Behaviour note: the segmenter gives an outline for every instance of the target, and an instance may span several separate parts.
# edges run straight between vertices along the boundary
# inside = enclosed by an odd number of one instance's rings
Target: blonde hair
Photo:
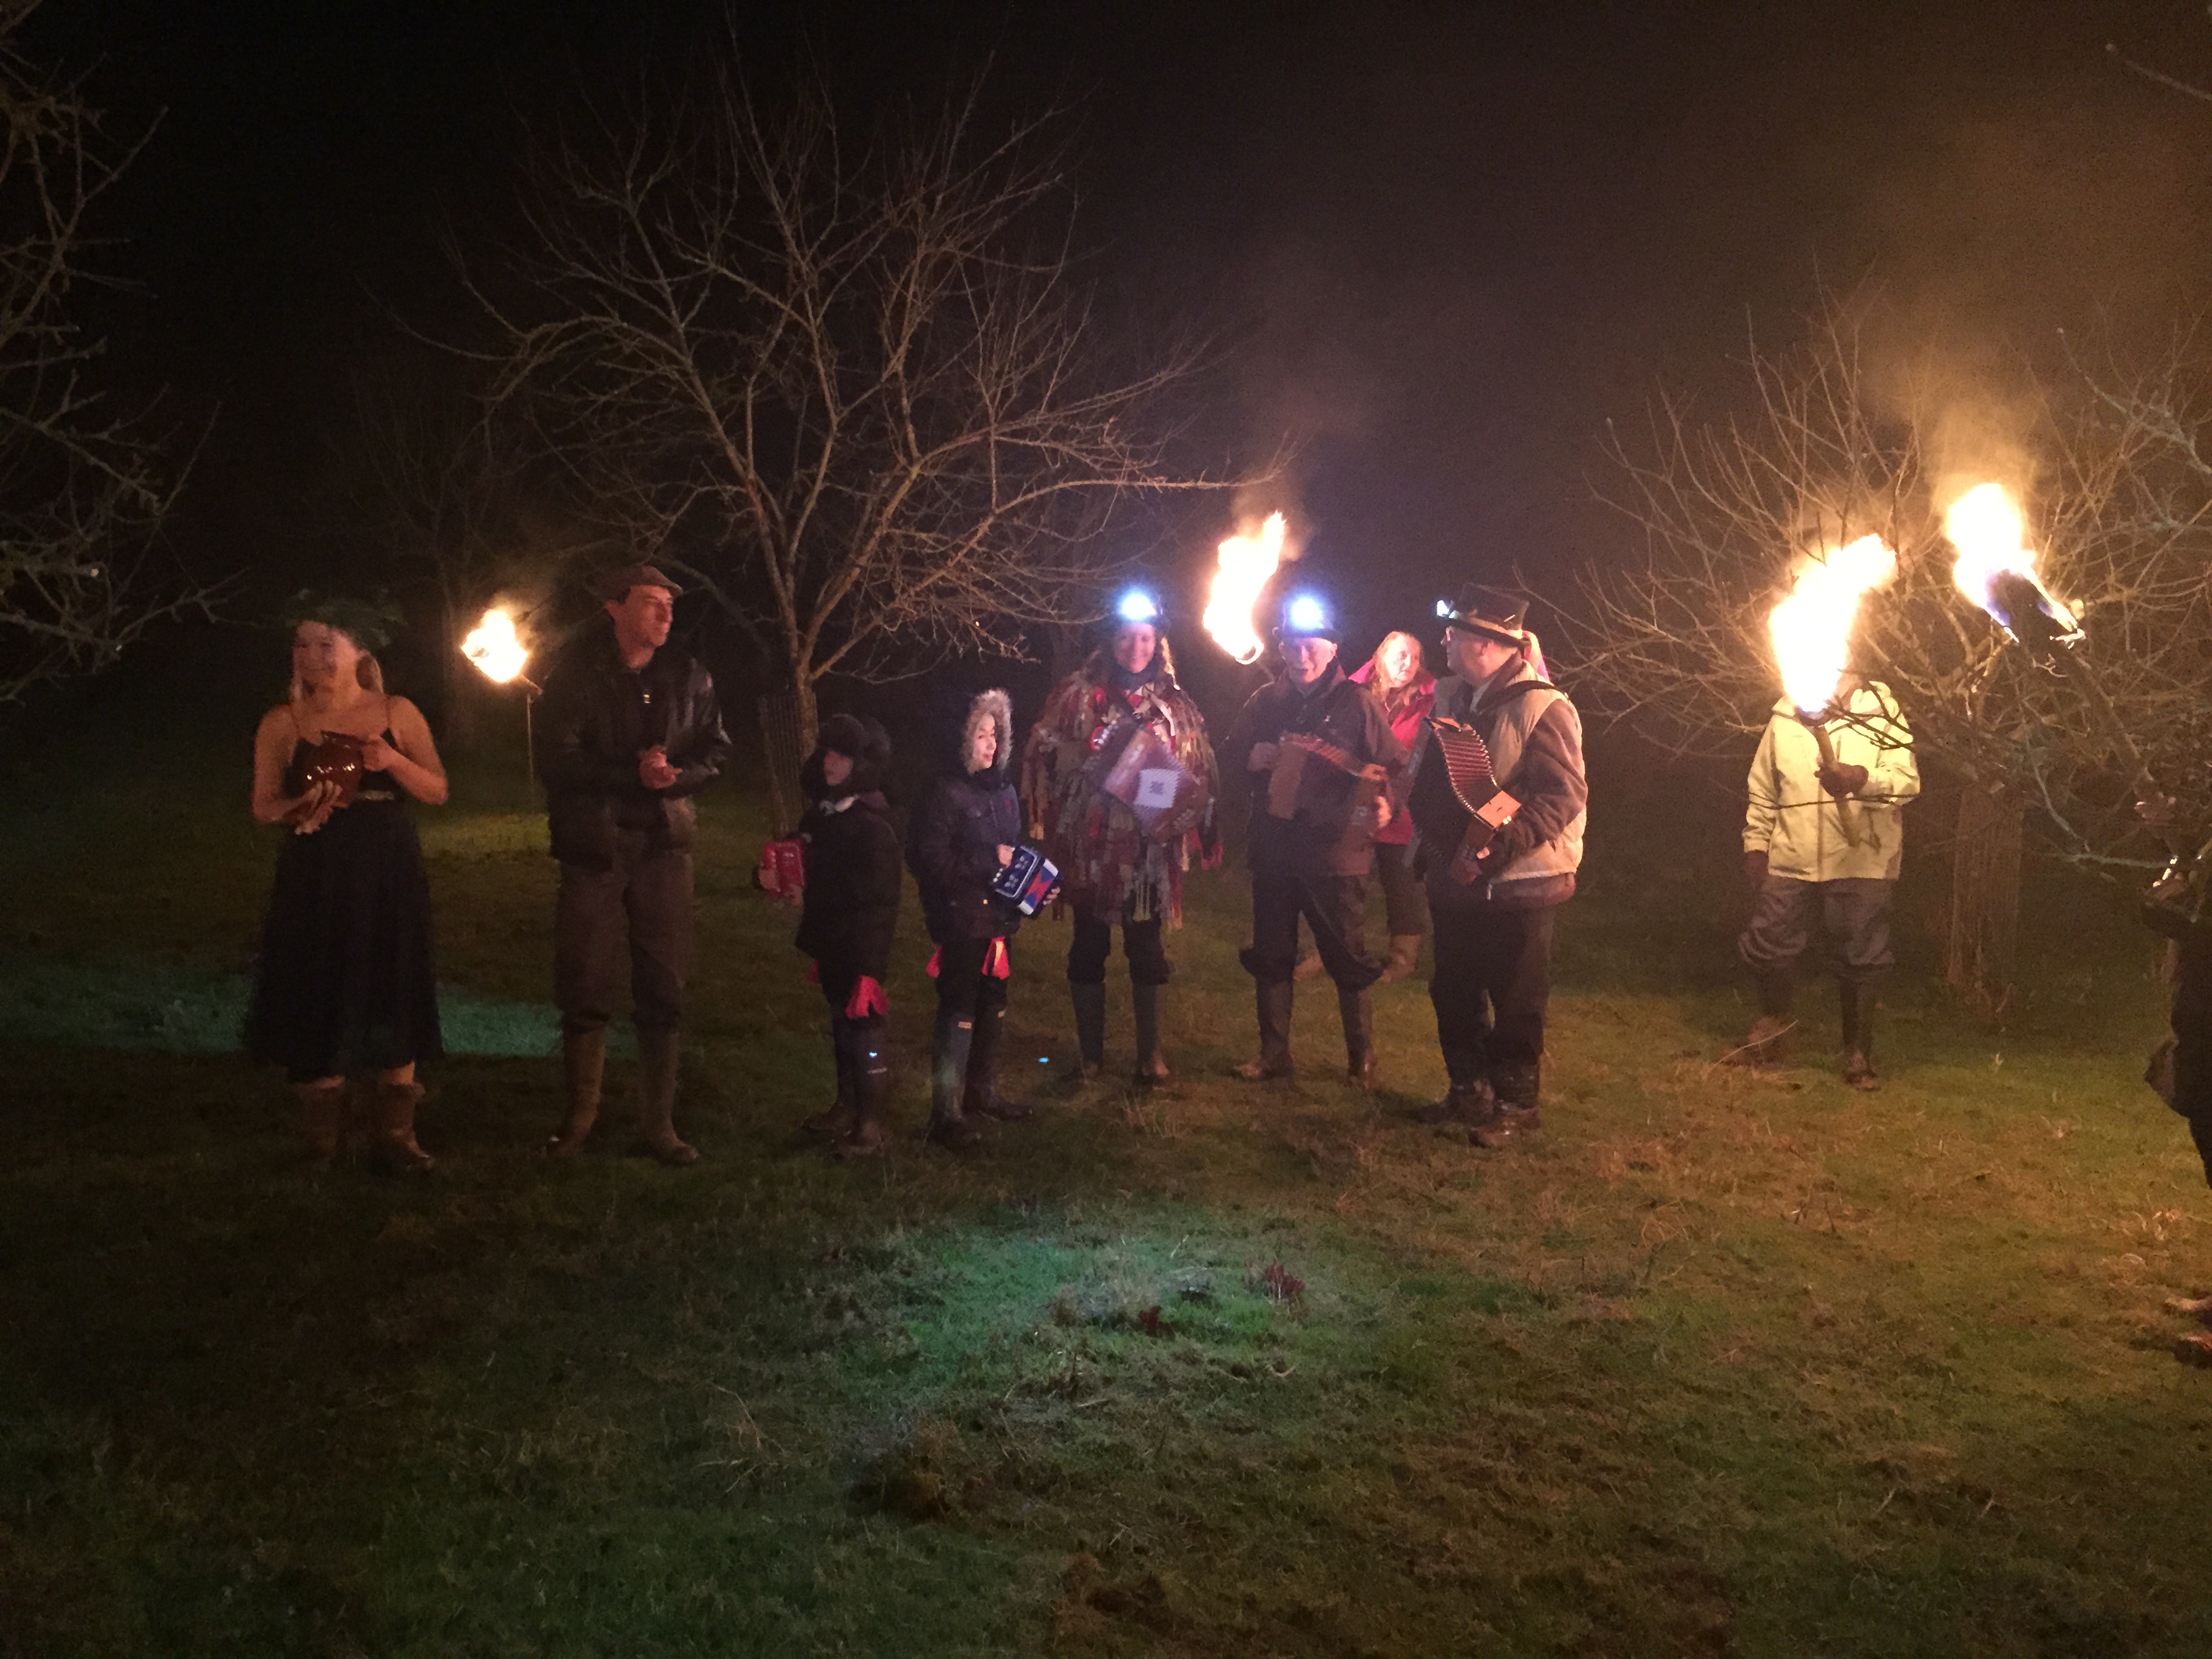
[[[386,691],[380,662],[372,652],[359,647],[359,642],[343,629],[325,623],[355,644],[360,652],[356,672],[357,684],[364,690],[380,695]],[[288,701],[295,713],[306,702],[307,689],[295,668],[288,685]]]
[[[1419,639],[1409,632],[1395,630],[1385,635],[1376,648],[1370,659],[1370,684],[1378,691],[1387,694],[1401,690],[1418,678],[1425,668],[1424,649]],[[1403,640],[1410,648],[1413,666],[1407,680],[1400,684],[1391,684],[1386,682],[1383,659],[1394,642]]]

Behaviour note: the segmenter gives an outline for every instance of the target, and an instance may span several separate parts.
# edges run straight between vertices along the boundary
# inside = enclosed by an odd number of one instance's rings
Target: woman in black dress
[[[414,1136],[417,1062],[442,1054],[431,951],[428,889],[418,842],[405,799],[442,804],[448,785],[426,722],[411,702],[386,694],[374,649],[386,641],[381,615],[368,606],[337,599],[313,604],[294,626],[290,696],[264,716],[256,734],[252,810],[258,822],[291,826],[276,873],[246,1030],[246,1050],[256,1060],[283,1066],[300,1107],[307,1156],[325,1163],[337,1152],[348,1073],[373,1071],[376,1075],[375,1142],[390,1164],[416,1171],[433,1166]]]

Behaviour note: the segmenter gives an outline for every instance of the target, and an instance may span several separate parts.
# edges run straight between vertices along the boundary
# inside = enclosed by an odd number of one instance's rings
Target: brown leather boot
[[[413,1132],[416,1109],[424,1091],[418,1084],[384,1082],[377,1090],[377,1146],[380,1156],[388,1168],[405,1173],[424,1173],[434,1169],[434,1159],[420,1146]]]
[[[1377,982],[1395,982],[1410,977],[1416,969],[1422,935],[1417,934],[1407,936],[1391,936],[1389,956]]]
[[[299,1107],[300,1162],[319,1168],[327,1168],[337,1157],[347,1085],[343,1079],[292,1085],[292,1094]]]
[[[697,1163],[702,1154],[676,1134],[672,1119],[678,1079],[680,1050],[678,1031],[639,1031],[639,1109],[641,1139],[644,1150],[665,1166],[679,1167]]]
[[[596,1122],[602,1095],[606,1036],[603,1029],[588,1032],[564,1034],[562,1047],[563,1070],[568,1097],[567,1113],[562,1126],[544,1148],[549,1156],[568,1158],[580,1152]]]

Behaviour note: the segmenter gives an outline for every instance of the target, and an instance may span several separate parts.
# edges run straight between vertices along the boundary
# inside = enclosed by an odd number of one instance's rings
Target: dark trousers
[[[833,1048],[841,1055],[848,1054],[854,1042],[863,1041],[866,1049],[880,1050],[884,1048],[884,1017],[879,1013],[849,1018],[845,1012],[860,974],[851,963],[820,959],[817,964],[820,988],[830,1011]]]
[[[949,1017],[972,1024],[978,1014],[994,1014],[1005,1008],[1010,981],[984,975],[983,964],[991,943],[988,939],[951,940],[939,946],[937,995],[940,1019]],[[1012,941],[1007,941],[1010,965]]]
[[[1827,942],[1831,964],[1838,981],[1849,985],[1866,984],[1880,978],[1894,961],[1890,941],[1890,910],[1894,882],[1879,878],[1853,878],[1817,883],[1769,874],[1757,893],[1751,921],[1738,941],[1741,958],[1757,973],[1791,969],[1808,946],[1815,908]]]
[[[1158,986],[1169,983],[1172,969],[1164,954],[1162,921],[1158,915],[1145,921],[1131,921],[1126,912],[1103,914],[1080,903],[1074,908],[1073,935],[1067,960],[1066,975],[1070,983],[1083,985],[1103,984],[1112,944],[1112,929],[1117,923],[1122,927],[1124,949],[1133,984]]]
[[[1424,883],[1413,872],[1411,845],[1378,842],[1373,848],[1377,879],[1385,897],[1387,933],[1393,939],[1417,937],[1428,931],[1428,907]]]
[[[1434,959],[1430,989],[1443,1054],[1452,1083],[1462,1086],[1485,1079],[1493,1068],[1534,1066],[1542,1057],[1556,906],[1510,908],[1486,903],[1437,904],[1431,908]]]
[[[603,871],[566,862],[561,865],[555,921],[555,993],[565,1033],[579,1035],[602,1030],[612,1018],[618,1001],[623,956],[627,949],[635,1025],[641,1032],[669,1032],[678,1029],[693,941],[693,863],[689,851],[653,845],[647,832],[620,831],[615,836],[613,866]]]
[[[1312,933],[1324,968],[1341,990],[1358,992],[1370,988],[1380,975],[1381,968],[1366,952],[1364,943],[1365,878],[1357,876],[1308,876],[1257,871],[1253,873],[1253,943],[1239,955],[1246,970],[1262,984],[1291,982],[1297,963],[1298,921],[1303,915]]]
[[[2174,1108],[2186,1121],[2205,1169],[2208,1182],[2212,1182],[2212,945],[2190,945],[2183,949],[2171,1018],[2176,1043],[2173,1054]]]

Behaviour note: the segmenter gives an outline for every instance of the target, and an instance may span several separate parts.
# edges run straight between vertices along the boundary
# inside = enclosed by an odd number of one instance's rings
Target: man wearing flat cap
[[[1526,627],[1524,602],[1498,590],[1471,584],[1438,607],[1452,676],[1439,683],[1430,723],[1416,741],[1410,802],[1432,916],[1435,957],[1430,991],[1450,1085],[1445,1097],[1418,1115],[1488,1147],[1505,1145],[1537,1129],[1554,916],[1574,890],[1586,819],[1587,789],[1579,715],[1566,696],[1550,684],[1537,635]]]
[[[618,567],[595,584],[611,626],[588,629],[548,675],[538,715],[534,757],[547,793],[552,853],[561,866],[555,925],[555,996],[561,1012],[568,1113],[548,1151],[566,1157],[581,1150],[599,1115],[608,1024],[617,1006],[625,945],[639,1050],[638,1102],[642,1149],[666,1165],[693,1164],[699,1155],[673,1128],[681,1002],[692,944],[694,796],[718,775],[731,750],[708,671],[667,642],[678,586],[652,564]]]

